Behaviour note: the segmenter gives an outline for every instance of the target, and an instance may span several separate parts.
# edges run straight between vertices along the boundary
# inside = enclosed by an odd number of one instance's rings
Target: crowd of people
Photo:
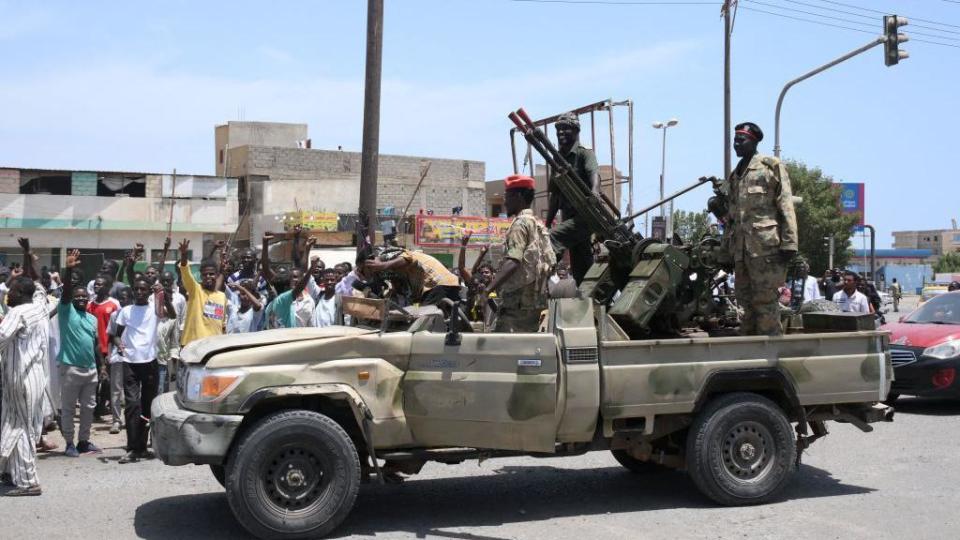
[[[233,249],[219,241],[199,265],[198,277],[190,270],[190,241],[179,242],[177,264],[165,264],[172,240],[167,237],[159,263],[136,272],[136,262],[143,257],[144,247],[137,243],[122,261],[104,260],[90,280],[83,273],[84,257],[77,249],[68,253],[61,272],[41,269],[27,239],[22,237],[23,265],[0,267],[0,387],[0,482],[14,486],[5,495],[41,495],[36,469],[36,453],[60,451],[52,433],[58,429],[63,439],[63,456],[72,457],[103,452],[92,438],[94,423],[107,423],[112,434],[126,433],[125,453],[118,463],[132,463],[152,457],[148,449],[150,407],[157,395],[170,389],[182,346],[209,336],[282,328],[317,327],[355,323],[343,310],[343,298],[372,293],[378,277],[392,277],[390,286],[404,285],[391,300],[401,305],[459,303],[472,321],[490,323],[491,303],[510,302],[509,287],[497,298],[496,274],[484,248],[472,268],[465,267],[465,251],[471,235],[465,234],[458,266],[451,270],[426,253],[397,248],[358,255],[355,265],[345,261],[328,268],[320,258],[308,256],[315,242],[297,226],[290,234],[292,264],[274,265],[269,258],[271,244],[279,240],[279,235],[264,233],[259,255],[251,248]],[[542,288],[555,298],[576,296],[576,284],[562,263]],[[522,244],[517,254],[506,253],[505,260],[525,257]]]
[[[828,269],[820,280],[809,274],[809,265],[804,261],[799,261],[794,270],[793,276],[779,290],[779,301],[783,306],[798,310],[802,304],[817,300],[829,300],[835,303],[841,311],[865,314],[881,314],[882,300],[876,286],[861,274],[848,270]],[[895,278],[889,288],[897,311],[903,291]]]

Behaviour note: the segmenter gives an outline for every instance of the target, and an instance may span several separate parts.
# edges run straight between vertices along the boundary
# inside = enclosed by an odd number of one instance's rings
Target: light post
[[[665,122],[653,122],[652,128],[662,130],[662,158],[659,191],[659,200],[665,199],[665,167],[666,145],[666,134],[668,128],[676,126],[679,122],[675,117]],[[670,207],[670,215],[666,219],[666,239],[669,241],[673,234],[672,227],[672,211],[673,205],[671,200]],[[665,205],[660,207],[660,216],[664,218],[665,209]]]

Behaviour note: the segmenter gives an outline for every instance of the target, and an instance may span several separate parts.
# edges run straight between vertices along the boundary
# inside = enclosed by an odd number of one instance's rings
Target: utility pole
[[[731,17],[731,9],[736,0],[724,0],[723,14],[724,22],[724,126],[724,179],[729,177],[731,170],[731,76],[731,44],[730,42],[732,30]]]
[[[375,241],[377,223],[377,193],[380,115],[382,58],[383,24],[383,0],[368,0],[365,84],[360,185],[358,232],[362,232],[365,238],[357,237],[358,251]]]
[[[828,252],[828,269],[834,268],[835,237],[835,236],[832,232],[828,237],[824,237],[824,240],[827,240]]]

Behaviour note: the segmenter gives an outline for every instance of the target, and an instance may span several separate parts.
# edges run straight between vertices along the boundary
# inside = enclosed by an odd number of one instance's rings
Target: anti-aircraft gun
[[[590,268],[579,287],[580,294],[608,307],[608,313],[631,338],[675,335],[692,323],[707,327],[716,317],[719,310],[713,296],[716,275],[720,268],[718,260],[720,241],[718,235],[707,235],[694,246],[678,245],[644,237],[632,229],[633,219],[675,198],[708,182],[713,182],[716,191],[719,181],[715,178],[700,178],[698,182],[630,216],[618,217],[617,209],[607,200],[594,193],[578,178],[576,170],[567,162],[549,139],[522,108],[508,115],[533,149],[539,153],[554,172],[551,189],[557,189],[578,211],[578,216],[609,252],[608,262],[596,263]]]

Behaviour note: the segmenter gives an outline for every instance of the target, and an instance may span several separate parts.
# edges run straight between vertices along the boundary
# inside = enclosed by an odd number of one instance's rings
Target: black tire
[[[222,487],[226,487],[225,476],[225,467],[221,465],[215,465],[211,464],[209,467],[213,475],[218,482]]]
[[[796,450],[793,428],[785,414],[775,403],[764,397],[750,393],[733,393],[720,396],[709,403],[691,426],[687,441],[687,469],[694,483],[703,494],[718,503],[731,506],[761,504],[770,500],[787,484],[794,470]]]
[[[671,468],[652,462],[639,460],[630,455],[626,450],[620,449],[610,450],[616,461],[631,472],[637,474],[648,474],[664,472],[673,470]]]
[[[275,413],[260,420],[246,432],[230,454],[226,489],[227,499],[235,517],[247,531],[262,539],[293,539],[322,537],[334,530],[347,516],[355,503],[360,483],[360,464],[355,446],[343,428],[330,418],[317,412],[302,410],[287,410]]]

